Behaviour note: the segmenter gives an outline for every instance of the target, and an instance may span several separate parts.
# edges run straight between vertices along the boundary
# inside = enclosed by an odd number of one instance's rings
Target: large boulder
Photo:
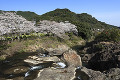
[[[105,74],[101,73],[100,71],[96,71],[89,69],[88,69],[84,67],[82,67],[79,72],[81,72],[78,74],[83,73],[89,77],[85,80],[105,80],[106,78]],[[80,76],[83,77],[85,76]]]
[[[82,64],[81,57],[76,53],[77,52],[73,50],[70,50],[66,51],[63,55],[63,56],[69,67],[70,66],[74,66],[75,67],[82,66]]]
[[[55,48],[47,48],[47,52],[48,51],[50,56],[58,56],[62,55],[65,51],[69,50],[69,47],[65,45],[59,45]]]
[[[104,71],[105,70],[109,70],[110,68],[114,68],[119,67],[120,63],[119,55],[120,51],[120,46],[119,48],[120,44],[118,43],[104,42],[92,42],[88,44],[84,47],[83,52],[87,54],[82,54],[82,59],[84,62],[88,62],[88,67],[94,70]]]
[[[71,68],[60,69],[48,68],[44,69],[43,71],[38,74],[39,75],[38,78],[34,79],[37,80],[73,80],[75,76],[74,73],[75,75],[75,68],[71,67]]]
[[[115,55],[111,54],[112,53],[103,52],[101,53],[97,53],[89,60],[88,64],[91,69],[103,71],[105,70],[109,70],[108,69],[117,67],[117,64]]]

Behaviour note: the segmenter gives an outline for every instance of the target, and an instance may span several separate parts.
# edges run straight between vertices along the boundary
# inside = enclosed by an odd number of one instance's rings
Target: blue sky
[[[40,14],[40,15],[53,10],[57,8],[67,8],[74,12],[79,13],[86,13],[90,14],[97,19],[103,22],[105,22],[113,25],[120,26],[120,0],[0,0],[0,10],[5,10],[10,11],[8,10],[19,11],[17,10],[24,11],[32,11],[38,14]]]

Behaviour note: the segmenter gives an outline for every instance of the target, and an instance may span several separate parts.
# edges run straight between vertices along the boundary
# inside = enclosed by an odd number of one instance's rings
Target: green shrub
[[[95,40],[100,41],[112,41],[116,42],[120,41],[120,30],[115,28],[113,28],[111,29],[105,30],[98,35],[95,39]]]
[[[103,45],[99,43],[99,44],[94,45],[94,50],[99,51],[105,48],[104,47]]]

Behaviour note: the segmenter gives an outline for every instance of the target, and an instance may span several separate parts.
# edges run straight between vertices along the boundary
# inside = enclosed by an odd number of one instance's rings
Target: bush
[[[111,29],[105,30],[98,35],[95,39],[95,40],[100,41],[112,41],[116,42],[120,41],[120,30],[115,28],[113,28]]]

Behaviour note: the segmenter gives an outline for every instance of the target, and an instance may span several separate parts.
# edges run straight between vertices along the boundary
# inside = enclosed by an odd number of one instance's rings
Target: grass
[[[41,48],[45,49],[50,48],[56,48],[60,45],[67,45],[67,46],[72,48],[73,47],[76,45],[79,45],[79,41],[80,42],[84,40],[80,37],[74,36],[76,35],[72,35],[68,36],[71,38],[67,40],[64,40],[58,37],[54,36],[47,36],[43,34],[38,34],[42,36],[42,37],[35,38],[29,39],[24,39],[20,41],[18,40],[12,41],[8,44],[5,46],[10,46],[5,49],[1,46],[0,45],[0,49],[4,50],[2,51],[10,55],[12,55],[16,53],[17,52],[18,53],[22,53],[35,52]],[[3,60],[2,56],[1,58],[0,56],[0,60]],[[36,35],[35,33],[34,35]]]
[[[1,56],[0,57],[0,61],[5,60],[5,57]]]

